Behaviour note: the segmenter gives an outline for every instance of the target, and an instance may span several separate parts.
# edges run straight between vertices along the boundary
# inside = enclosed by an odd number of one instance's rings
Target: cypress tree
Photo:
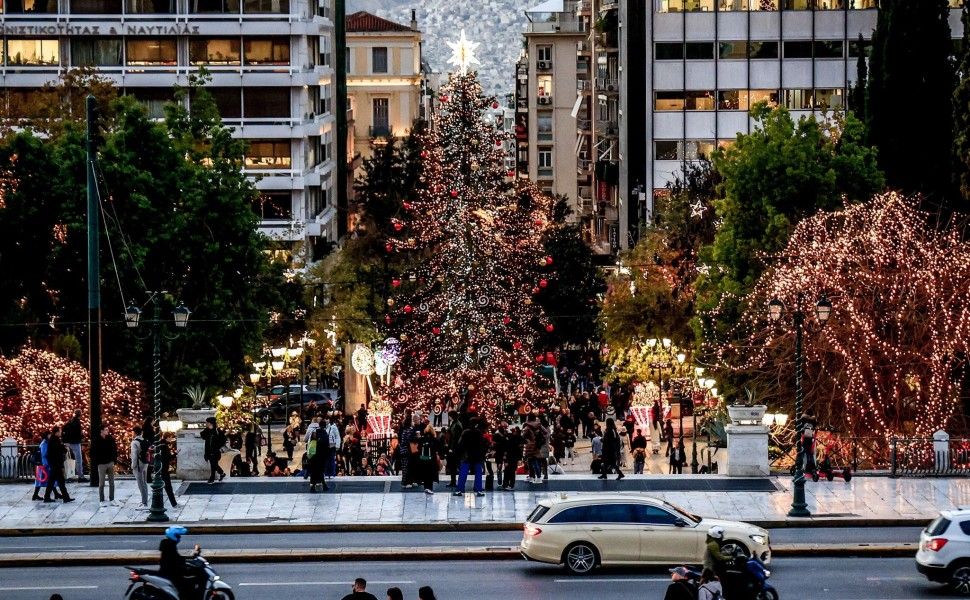
[[[953,96],[954,152],[954,177],[964,207],[970,205],[970,5],[964,3],[962,11],[962,22],[964,28],[958,70],[959,82]]]
[[[952,190],[951,163],[953,140],[953,115],[952,100],[955,84],[947,0],[884,0],[881,4],[870,62],[866,114],[871,143],[878,148],[880,164],[889,186],[907,193],[922,193],[929,206],[955,209]]]
[[[854,88],[850,90],[849,103],[849,108],[856,116],[860,120],[865,122],[866,94],[866,87],[868,75],[867,62],[867,54],[865,50],[865,44],[861,32],[857,42],[858,53],[857,62],[857,74]]]

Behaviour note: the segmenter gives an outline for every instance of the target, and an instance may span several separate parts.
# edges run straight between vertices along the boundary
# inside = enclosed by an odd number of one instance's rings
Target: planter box
[[[728,406],[728,412],[732,423],[736,425],[762,425],[762,421],[767,409],[767,405],[754,405],[752,406]]]

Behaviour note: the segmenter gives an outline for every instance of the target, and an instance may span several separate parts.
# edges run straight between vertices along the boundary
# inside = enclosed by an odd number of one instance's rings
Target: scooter
[[[130,584],[125,594],[125,600],[234,600],[234,595],[230,586],[220,578],[202,556],[200,547],[196,545],[193,555],[185,560],[186,579],[192,583],[192,591],[188,598],[181,597],[177,588],[170,580],[161,576],[156,570],[133,567],[127,567],[130,571]]]
[[[725,600],[779,600],[780,596],[775,588],[768,581],[771,574],[762,562],[755,557],[748,557],[740,548],[733,556],[721,580]]]

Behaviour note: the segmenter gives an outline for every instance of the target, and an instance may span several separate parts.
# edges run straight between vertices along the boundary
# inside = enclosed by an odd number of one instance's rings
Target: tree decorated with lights
[[[970,341],[970,244],[958,228],[936,229],[934,216],[916,209],[917,201],[892,193],[838,211],[822,212],[799,223],[785,249],[773,258],[751,294],[743,299],[744,317],[734,330],[737,341],[718,348],[723,363],[757,375],[761,401],[784,404],[791,399],[793,332],[790,320],[770,323],[766,305],[777,297],[789,310],[797,307],[801,295],[801,310],[811,313],[816,297],[828,297],[835,308],[826,325],[805,336],[807,412],[817,416],[823,427],[851,435],[889,437],[893,435],[926,436],[950,423],[966,380]]]
[[[466,40],[463,32],[451,61],[460,68],[440,91],[441,111],[422,141],[423,168],[415,197],[404,203],[402,215],[393,222],[396,234],[385,242],[388,253],[407,253],[415,259],[407,272],[393,275],[385,325],[388,335],[400,342],[394,376],[381,394],[398,412],[407,408],[424,412],[444,403],[452,393],[466,394],[470,409],[491,418],[519,402],[540,406],[551,397],[538,372],[549,355],[540,346],[542,334],[555,328],[536,302],[553,278],[552,259],[543,252],[542,240],[552,218],[552,201],[530,182],[514,183],[504,164],[506,136],[484,117],[487,108],[497,106],[493,99],[484,97],[475,74],[468,72],[476,45]]]

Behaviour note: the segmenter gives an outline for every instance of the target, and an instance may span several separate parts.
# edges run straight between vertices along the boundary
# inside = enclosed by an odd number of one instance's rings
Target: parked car
[[[289,386],[279,385],[273,386],[267,394],[258,394],[258,396],[267,397],[270,401],[274,401],[280,398],[286,392],[299,394],[301,387],[305,391],[309,391],[309,387],[305,385],[301,386],[300,384],[290,384]]]
[[[727,552],[754,556],[768,565],[771,559],[768,530],[745,523],[705,518],[692,514],[665,501],[649,497],[618,494],[600,494],[580,497],[562,496],[541,501],[526,520],[519,552],[528,560],[562,565],[573,574],[587,574],[597,566],[701,564],[703,560],[708,528],[717,525],[725,530],[722,548]]]
[[[277,422],[285,421],[288,406],[290,412],[299,411],[301,404],[301,393],[297,391],[286,396],[282,396],[273,401],[267,406],[254,410],[254,414],[259,423],[266,424],[271,420]],[[304,391],[302,395],[303,417],[310,418],[320,411],[328,412],[334,408],[336,392],[332,394],[327,391]]]
[[[944,511],[921,532],[919,548],[915,558],[918,571],[927,577],[928,581],[947,584],[954,592],[964,596],[970,596],[970,508],[951,511]]]

